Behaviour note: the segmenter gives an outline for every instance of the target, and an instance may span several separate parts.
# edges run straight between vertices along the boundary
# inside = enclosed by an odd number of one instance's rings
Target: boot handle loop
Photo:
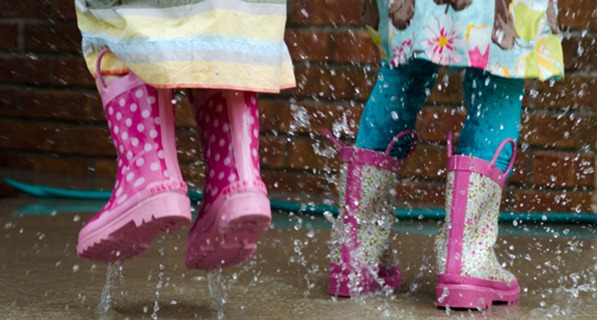
[[[414,151],[418,143],[418,137],[417,133],[413,130],[405,130],[396,135],[391,141],[387,147],[385,153],[386,156],[389,156],[389,154],[392,148],[397,141],[403,137],[407,135],[411,135],[413,138],[413,143],[409,151],[405,156],[403,159],[405,159],[409,157]]]
[[[503,149],[507,144],[511,144],[512,148],[512,155],[510,159],[509,164],[505,172],[507,174],[509,173],[512,168],[513,167],[516,154],[516,143],[512,138],[508,138],[503,141],[502,141],[497,150],[491,162],[491,164],[495,166],[496,163],[499,156]]]
[[[334,136],[332,132],[327,129],[323,129],[322,131],[321,129],[321,135],[329,139],[336,145],[338,149],[341,149],[345,147],[345,145]]]
[[[96,80],[98,84],[102,90],[106,90],[106,87],[102,76],[101,69],[101,61],[105,53],[109,52],[111,50],[107,47],[103,49],[102,49],[98,56],[96,60]]]

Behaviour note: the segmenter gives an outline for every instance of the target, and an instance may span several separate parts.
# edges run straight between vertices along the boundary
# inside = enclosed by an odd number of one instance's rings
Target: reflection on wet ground
[[[205,272],[184,269],[185,233],[160,236],[154,242],[150,250],[132,261],[125,262],[122,269],[123,277],[113,282],[111,311],[96,313],[106,278],[106,265],[77,259],[75,249],[78,230],[103,203],[99,202],[13,198],[0,200],[0,312],[2,319],[150,319],[154,315],[161,319],[208,319],[222,316],[227,319],[374,319],[386,317],[396,319],[488,318],[499,319],[535,319],[558,318],[592,319],[597,307],[597,227],[588,225],[538,225],[511,223],[502,225],[498,250],[499,258],[519,279],[522,288],[521,301],[513,305],[498,305],[484,312],[436,309],[433,304],[435,280],[432,252],[433,237],[438,228],[436,221],[399,221],[393,246],[398,250],[405,282],[395,295],[362,298],[358,300],[337,299],[327,296],[327,243],[330,224],[323,217],[295,216],[284,213],[275,214],[273,228],[262,239],[258,250],[251,260],[242,266],[222,271],[227,291],[225,303],[213,303],[208,287],[208,277]]]

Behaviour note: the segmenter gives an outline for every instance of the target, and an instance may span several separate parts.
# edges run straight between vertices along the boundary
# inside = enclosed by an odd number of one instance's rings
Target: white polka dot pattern
[[[104,106],[112,139],[117,150],[118,166],[115,191],[103,210],[89,222],[96,220],[101,214],[117,205],[123,204],[126,200],[145,189],[152,183],[167,180],[170,175],[166,167],[162,142],[162,132],[159,105],[157,101],[158,91],[151,87],[143,85],[124,93],[109,102]],[[179,170],[177,166],[172,170]]]
[[[209,98],[195,103],[194,108],[206,166],[206,182],[204,192],[204,199],[199,213],[200,217],[218,196],[220,192],[228,187],[233,183],[239,183],[238,160],[235,156],[241,156],[240,161],[249,161],[252,168],[249,173],[253,180],[261,181],[259,166],[259,128],[257,98],[257,94],[249,92],[226,92],[215,90],[203,90],[202,94]],[[248,149],[249,153],[245,155],[234,155],[232,141],[232,135],[238,135],[249,138],[250,144]],[[230,114],[234,113],[246,123],[237,129],[231,122]],[[244,95],[240,105],[235,105],[226,98],[237,94]]]

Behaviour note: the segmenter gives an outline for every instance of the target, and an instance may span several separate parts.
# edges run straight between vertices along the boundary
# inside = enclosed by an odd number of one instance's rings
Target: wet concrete
[[[405,282],[395,294],[353,300],[332,298],[327,295],[327,243],[330,224],[321,217],[291,216],[286,213],[275,213],[273,228],[261,239],[261,243],[254,257],[242,266],[223,271],[227,290],[227,302],[222,308],[212,302],[209,294],[206,272],[184,269],[185,232],[157,237],[149,251],[123,265],[123,282],[116,281],[112,290],[112,309],[106,313],[96,313],[106,275],[106,265],[78,259],[75,250],[78,230],[102,203],[22,198],[0,199],[0,314],[2,319],[151,319],[152,313],[160,319],[212,319],[222,315],[227,319],[375,319],[387,317],[393,319],[435,319],[454,318],[531,319],[562,318],[593,319],[597,308],[597,228],[589,225],[538,225],[509,223],[501,226],[501,235],[497,251],[500,259],[519,279],[522,289],[520,302],[512,305],[497,305],[483,312],[439,309],[433,305],[435,280],[432,255],[433,236],[437,230],[437,221],[402,221],[396,224],[396,235],[392,245],[398,250]],[[159,308],[155,314],[156,301]]]

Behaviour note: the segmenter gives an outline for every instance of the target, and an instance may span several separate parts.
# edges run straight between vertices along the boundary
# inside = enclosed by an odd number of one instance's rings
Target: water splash
[[[163,283],[165,265],[161,264],[159,264],[159,268],[160,270],[158,274],[158,281],[156,285],[156,290],[155,295],[156,299],[154,303],[153,311],[151,317],[153,320],[157,320],[158,319],[158,315],[157,314],[160,309],[159,303],[160,297],[160,290],[161,290],[163,286],[164,281]],[[163,251],[163,247],[159,250]]]
[[[209,292],[212,299],[212,307],[216,310],[217,314],[217,319],[224,319],[225,315],[225,306],[227,302],[227,290],[224,278],[222,274],[222,269],[218,268],[210,271],[207,274]]]
[[[290,128],[291,132],[295,132],[301,129],[308,129],[311,127],[310,122],[310,113],[305,107],[294,104],[291,104],[290,107],[293,120],[290,124]]]
[[[111,310],[112,304],[112,288],[116,280],[118,280],[120,284],[124,284],[123,269],[123,265],[121,261],[116,261],[116,262],[108,264],[107,269],[106,278],[106,282],[101,294],[100,301],[96,309],[96,313],[105,314]]]
[[[340,218],[335,219],[331,214],[324,213],[324,217],[331,222],[337,233],[337,238],[329,240],[330,252],[330,260],[340,261],[341,266],[343,273],[347,271],[348,275],[348,288],[352,299],[360,300],[368,295],[382,295],[388,297],[393,295],[394,289],[386,284],[384,280],[379,276],[376,268],[368,258],[365,246],[358,246],[355,242],[350,224],[342,224]],[[349,252],[348,263],[344,262],[342,258],[337,257],[333,257],[343,245],[347,247],[358,248]],[[379,286],[375,292],[365,292],[364,288],[369,285],[362,283],[363,279],[371,280]],[[379,310],[385,313],[389,308],[389,304],[385,310]]]

